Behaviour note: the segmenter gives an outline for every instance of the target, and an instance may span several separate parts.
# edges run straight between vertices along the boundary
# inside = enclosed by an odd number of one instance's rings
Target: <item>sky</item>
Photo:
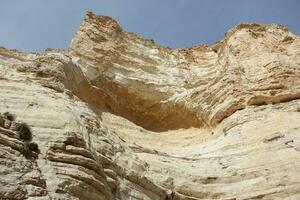
[[[42,52],[47,48],[68,48],[70,42],[81,23],[85,12],[91,11],[99,15],[105,15],[110,16],[116,20],[125,31],[134,32],[148,39],[153,39],[158,44],[175,48],[191,46],[198,44],[212,44],[223,38],[226,32],[237,24],[247,22],[266,23],[276,23],[285,25],[295,34],[300,34],[300,0],[0,0],[0,46],[12,49],[16,49],[26,52]]]

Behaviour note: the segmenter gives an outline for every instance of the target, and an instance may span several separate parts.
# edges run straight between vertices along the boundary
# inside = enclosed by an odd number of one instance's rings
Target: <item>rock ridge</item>
[[[134,34],[121,31],[119,25],[109,17],[96,16],[88,12],[84,21],[70,44],[70,55],[80,57],[79,60],[89,64],[84,70],[92,84],[107,94],[108,102],[104,107],[112,112],[125,117],[147,129],[160,130],[194,127],[214,126],[232,113],[249,105],[253,105],[273,103],[299,98],[299,76],[295,78],[299,71],[297,64],[284,71],[278,68],[284,64],[289,65],[287,56],[281,53],[292,40],[294,44],[299,42],[299,38],[287,31],[285,27],[278,25],[241,24],[232,29],[225,35],[225,39],[210,47],[202,45],[183,49],[169,49],[157,46],[151,41],[142,39]],[[257,52],[256,48],[261,48],[265,51],[263,55],[270,54],[270,59],[263,60],[254,67],[250,66],[255,62]],[[257,79],[254,68],[265,72],[256,84]],[[228,94],[226,100],[224,93],[234,92],[234,94]],[[272,40],[264,40],[264,37],[272,38]],[[299,52],[294,52],[295,57]],[[293,79],[292,85],[289,79]],[[255,89],[260,91],[254,93]]]

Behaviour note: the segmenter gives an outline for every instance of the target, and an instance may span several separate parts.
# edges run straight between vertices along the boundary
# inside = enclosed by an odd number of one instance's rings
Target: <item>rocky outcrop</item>
[[[44,54],[26,54],[13,50],[0,48],[0,199],[143,199],[147,200],[244,199],[300,199],[300,136],[300,38],[279,25],[240,24],[227,32],[224,39],[211,46],[202,45],[181,49],[172,49],[158,46],[154,42],[124,31],[112,18],[87,13],[68,50],[47,49]]]
[[[145,40],[133,34],[122,31],[116,22],[108,17],[98,16],[88,13],[83,24],[78,31],[70,46],[70,54],[86,64],[83,68],[92,85],[102,90],[103,95],[104,107],[109,111],[125,117],[146,128],[157,131],[191,127],[214,126],[236,111],[244,108],[248,105],[257,105],[287,101],[300,98],[299,59],[299,39],[289,32],[283,26],[273,25],[242,24],[229,31],[226,35],[224,40],[212,46],[206,46],[202,45],[184,49],[177,49],[173,50],[155,45],[152,41]]]

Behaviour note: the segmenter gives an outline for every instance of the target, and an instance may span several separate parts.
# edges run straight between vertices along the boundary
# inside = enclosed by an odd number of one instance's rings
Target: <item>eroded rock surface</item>
[[[47,49],[44,54],[27,54],[0,48],[0,199],[108,199],[125,200],[133,199],[156,200],[237,199],[300,199],[300,194],[300,68],[300,38],[279,25],[240,24],[230,30],[223,40],[211,46],[202,45],[181,49],[172,49],[158,46],[154,42],[124,31],[112,18],[87,13],[68,50]],[[26,125],[32,134],[27,140],[21,133],[20,125]]]

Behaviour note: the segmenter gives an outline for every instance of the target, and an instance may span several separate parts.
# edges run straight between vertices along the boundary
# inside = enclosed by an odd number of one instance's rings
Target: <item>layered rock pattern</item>
[[[47,49],[44,54],[25,54],[14,50],[0,49],[0,199],[134,199],[157,200],[234,199],[300,199],[300,193],[300,92],[300,38],[279,25],[240,24],[229,31],[223,40],[211,46],[201,45],[180,49],[172,49],[156,45],[153,41],[144,39],[132,33],[125,32],[112,18],[87,13],[68,50]],[[32,135],[27,141],[20,133],[20,125],[27,125]]]
[[[106,103],[104,107],[113,112],[125,117],[138,124],[148,129],[159,131],[194,126],[198,127],[209,126],[214,126],[237,110],[244,108],[248,105],[257,105],[287,101],[300,98],[299,57],[299,39],[289,32],[282,26],[274,25],[242,24],[229,31],[226,35],[224,40],[210,47],[202,45],[184,49],[170,49],[157,46],[151,41],[145,40],[133,34],[122,31],[116,22],[108,17],[98,16],[88,13],[83,24],[78,31],[70,46],[70,55],[79,56],[77,60],[86,63],[83,67],[87,78],[91,81],[92,85],[104,91],[105,95],[102,100]]]

